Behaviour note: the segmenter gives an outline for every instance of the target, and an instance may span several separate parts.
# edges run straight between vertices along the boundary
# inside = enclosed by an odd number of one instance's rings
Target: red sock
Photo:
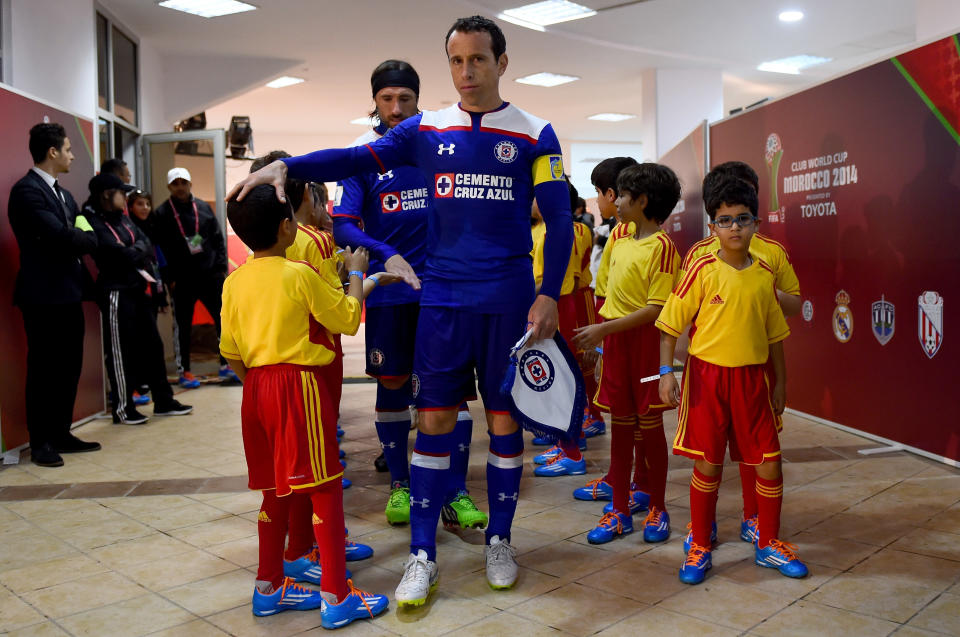
[[[336,596],[338,601],[342,601],[348,594],[345,568],[345,525],[344,521],[342,483],[339,478],[321,486],[309,495],[313,506],[313,514],[312,518],[314,534],[319,550],[322,573],[321,578],[321,590]]]
[[[755,467],[744,463],[740,463],[739,468],[741,484],[743,504],[743,519],[745,520],[757,516],[758,512],[758,508],[756,492],[756,482],[757,476]]]
[[[290,500],[289,515],[288,542],[284,558],[288,561],[296,560],[310,552],[314,543],[314,532],[311,518],[313,512],[311,500],[308,494],[294,493],[289,496]]]
[[[783,481],[782,476],[774,480],[767,480],[757,476],[755,489],[757,497],[758,513],[758,546],[762,548],[766,547],[772,539],[777,539],[779,535],[780,520],[783,494]]]
[[[690,503],[693,538],[694,543],[706,548],[710,547],[711,526],[715,518],[716,510],[717,494],[720,482],[720,476],[707,476],[694,467],[690,488]]]
[[[629,514],[629,503],[630,479],[633,450],[633,444],[634,432],[637,426],[636,415],[626,417],[616,417],[612,418],[611,435],[611,456],[608,482],[611,484],[613,492],[613,508],[620,513]]]
[[[639,428],[642,433],[644,456],[649,484],[650,506],[665,511],[665,489],[667,478],[668,458],[666,441],[663,426],[663,417],[661,413],[642,416],[639,420]]]
[[[280,588],[283,580],[283,556],[284,546],[287,530],[291,497],[277,497],[275,490],[264,490],[263,495],[263,501],[258,518],[259,560],[256,580],[264,582],[270,582],[275,590]]]
[[[634,433],[634,465],[633,482],[638,490],[648,493],[650,488],[649,484],[644,445],[643,432],[638,428]]]
[[[566,456],[575,461],[578,461],[582,459],[582,455],[579,446],[578,441],[563,440],[558,443],[560,447]]]

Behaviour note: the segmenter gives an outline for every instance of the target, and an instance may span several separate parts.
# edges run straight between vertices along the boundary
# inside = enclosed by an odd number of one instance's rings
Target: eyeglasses
[[[736,222],[739,227],[743,228],[752,226],[758,219],[749,213],[743,213],[736,216],[731,216],[727,215],[714,218],[714,224],[716,227],[724,229],[732,227],[733,223]]]

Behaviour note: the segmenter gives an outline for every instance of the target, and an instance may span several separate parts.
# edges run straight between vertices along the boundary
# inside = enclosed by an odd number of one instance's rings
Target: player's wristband
[[[353,271],[349,271],[349,276],[356,276],[360,278],[362,280],[364,276],[364,272],[356,270],[351,270]]]
[[[662,365],[664,366],[660,366],[659,371],[660,376],[662,376],[673,373],[673,367],[669,365]]]
[[[367,277],[367,280],[372,281],[374,285],[374,289],[379,284],[379,280],[378,276],[375,274]]]
[[[593,349],[597,352],[597,353],[602,355],[603,353],[603,348],[599,346],[598,346]]]

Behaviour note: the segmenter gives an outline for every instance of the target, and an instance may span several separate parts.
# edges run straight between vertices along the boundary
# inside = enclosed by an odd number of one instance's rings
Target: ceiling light
[[[517,82],[523,84],[546,87],[552,87],[576,81],[580,77],[544,72],[538,73],[514,79]]]
[[[598,113],[590,116],[586,119],[597,121],[618,122],[638,117],[634,114],[616,113]]]
[[[306,80],[302,78],[287,76],[282,76],[266,84],[267,87],[274,88],[280,88],[302,83]]]
[[[376,122],[375,119],[368,116],[357,118],[350,120],[349,124],[368,126],[374,126]]]
[[[209,18],[238,13],[255,10],[257,7],[248,3],[237,0],[164,0],[159,2],[159,6],[180,11],[205,18]]]
[[[793,22],[797,22],[803,19],[804,15],[803,11],[795,10],[788,10],[780,13],[778,17],[780,21],[789,23]]]
[[[828,58],[806,55],[799,55],[761,63],[756,69],[763,71],[795,75],[799,75],[801,70],[828,62],[833,59]]]
[[[504,20],[522,26],[542,31],[545,26],[567,21],[590,17],[596,15],[596,11],[582,5],[566,0],[545,0],[511,9],[506,9],[497,16]]]

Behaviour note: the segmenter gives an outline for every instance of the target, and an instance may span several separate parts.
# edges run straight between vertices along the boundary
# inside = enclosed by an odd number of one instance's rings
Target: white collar
[[[54,185],[57,179],[51,175],[38,167],[35,166],[31,169],[42,178],[47,184],[51,189],[54,189]]]

